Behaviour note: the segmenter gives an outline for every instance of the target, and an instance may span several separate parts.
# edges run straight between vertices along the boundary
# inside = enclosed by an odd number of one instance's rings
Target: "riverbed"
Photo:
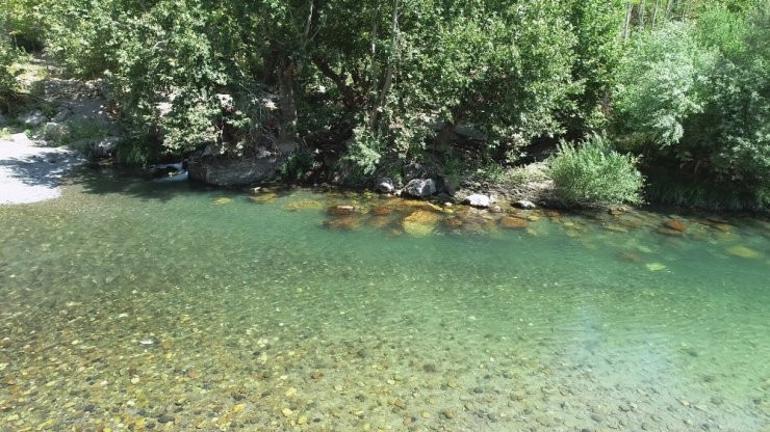
[[[36,204],[0,207],[0,430],[327,431],[703,431],[767,432],[770,424],[770,225],[764,219],[660,212],[577,213],[504,209],[505,214],[362,194],[292,189],[265,189],[256,194],[214,190],[183,184],[160,184],[107,172],[86,174],[72,181],[60,198]]]

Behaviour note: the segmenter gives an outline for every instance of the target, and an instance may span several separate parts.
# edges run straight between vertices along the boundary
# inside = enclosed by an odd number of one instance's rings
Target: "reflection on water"
[[[770,225],[764,221],[672,217],[644,213],[571,216],[552,212],[522,212],[502,215],[359,195],[269,191],[254,197],[175,186],[152,190],[135,181],[117,180],[100,189],[73,185],[61,200],[29,206],[0,208],[0,430],[68,430],[443,431],[688,431],[692,430],[767,431],[770,426]]]

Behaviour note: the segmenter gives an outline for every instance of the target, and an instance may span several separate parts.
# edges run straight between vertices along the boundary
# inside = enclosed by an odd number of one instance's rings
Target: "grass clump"
[[[638,204],[642,202],[641,193],[645,181],[637,168],[637,158],[619,153],[611,148],[605,137],[597,135],[577,144],[562,143],[557,155],[552,158],[548,172],[554,183],[556,197],[566,204],[582,206],[624,204]]]

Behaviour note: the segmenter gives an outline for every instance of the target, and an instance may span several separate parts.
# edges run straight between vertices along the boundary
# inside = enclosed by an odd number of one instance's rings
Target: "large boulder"
[[[524,199],[522,199],[515,202],[514,205],[519,208],[528,210],[535,209],[537,208],[536,204],[535,204],[531,201]]]
[[[428,197],[434,195],[437,191],[435,181],[432,179],[413,179],[407,183],[402,192],[404,194],[412,197],[419,198],[423,198]]]
[[[377,180],[376,188],[377,192],[386,194],[390,194],[395,193],[396,187],[392,179],[385,177]]]
[[[231,158],[219,156],[208,156],[197,159],[191,160],[188,167],[190,178],[201,182],[218,186],[240,186],[262,182],[275,176],[284,159],[275,154],[237,158]]]
[[[489,208],[495,201],[491,196],[480,194],[473,194],[466,197],[463,202],[471,206],[479,208]]]

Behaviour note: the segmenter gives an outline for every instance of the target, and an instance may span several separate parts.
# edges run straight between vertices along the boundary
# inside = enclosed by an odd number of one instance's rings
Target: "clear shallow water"
[[[493,216],[458,208],[440,212],[424,205],[351,194],[320,194],[307,191],[264,193],[254,202],[248,196],[104,177],[75,184],[59,201],[0,209],[0,430],[90,430],[535,431],[769,431],[770,419],[770,223],[758,220],[711,221],[685,217],[686,233],[679,235],[657,233],[668,215],[634,214],[621,216],[520,213],[528,226],[509,230]],[[329,217],[327,206],[353,203],[358,209],[355,216]]]

